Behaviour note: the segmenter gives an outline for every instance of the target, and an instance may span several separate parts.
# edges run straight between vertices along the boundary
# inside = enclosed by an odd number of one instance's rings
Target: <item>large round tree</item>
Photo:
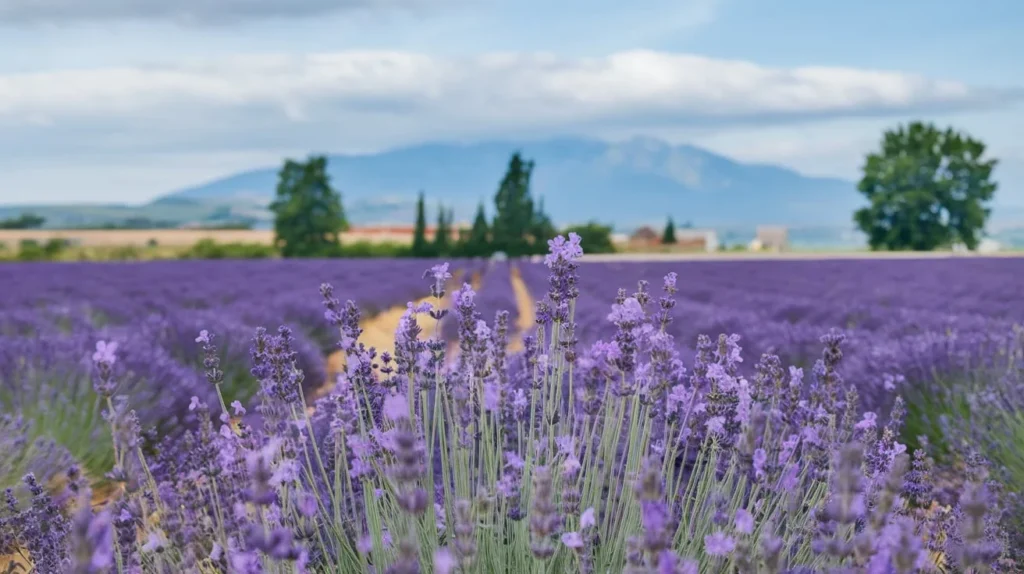
[[[990,211],[988,206],[998,186],[991,178],[997,160],[983,158],[985,147],[983,143],[951,129],[940,130],[930,123],[914,122],[885,133],[880,151],[868,155],[858,187],[870,204],[854,213],[854,221],[867,235],[872,250],[931,250],[960,242],[973,251],[977,246]]]

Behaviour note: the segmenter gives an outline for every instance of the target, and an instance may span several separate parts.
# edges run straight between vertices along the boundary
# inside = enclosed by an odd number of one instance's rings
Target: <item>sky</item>
[[[1024,38],[1024,3],[1019,0],[829,0],[295,0],[0,0],[0,204],[86,202],[142,203],[166,193],[246,169],[276,165],[284,158],[316,153],[363,153],[429,141],[470,141],[576,135],[614,140],[643,136],[696,145],[741,161],[780,164],[805,174],[856,178],[865,154],[877,147],[884,129],[920,119],[959,129],[985,142],[992,157],[999,158],[997,206],[1024,207]]]

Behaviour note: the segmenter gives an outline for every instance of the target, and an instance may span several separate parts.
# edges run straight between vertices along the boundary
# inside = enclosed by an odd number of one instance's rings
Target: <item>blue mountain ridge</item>
[[[545,210],[558,225],[596,220],[625,230],[643,224],[661,224],[669,215],[679,223],[689,221],[698,226],[778,224],[850,227],[852,213],[863,201],[852,182],[829,178],[807,177],[789,169],[768,165],[744,164],[691,145],[672,145],[653,138],[638,138],[616,143],[580,138],[559,138],[539,141],[491,141],[476,143],[428,143],[367,155],[328,155],[328,167],[334,187],[340,190],[350,219],[357,224],[411,222],[417,192],[424,190],[431,212],[439,202],[455,208],[457,220],[469,221],[480,201],[490,213],[494,196],[511,154],[517,150],[536,163],[532,181],[533,196],[543,198]],[[154,203],[190,200],[223,202],[241,200],[269,201],[274,195],[278,166],[247,171],[163,196]]]

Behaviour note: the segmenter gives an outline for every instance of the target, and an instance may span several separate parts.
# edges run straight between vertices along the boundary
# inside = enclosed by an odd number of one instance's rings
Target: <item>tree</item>
[[[593,221],[581,225],[569,226],[563,231],[566,236],[572,232],[576,233],[580,236],[582,245],[585,253],[591,254],[602,253],[614,253],[615,249],[612,240],[612,227],[603,225]]]
[[[672,218],[669,217],[664,230],[661,242],[667,245],[676,244],[677,242],[675,225]]]
[[[430,249],[427,241],[426,232],[425,196],[421,190],[418,198],[416,210],[416,216],[411,254],[415,257],[428,257]]]
[[[858,190],[869,200],[869,205],[854,212],[854,222],[866,234],[872,250],[930,250],[960,242],[973,251],[977,246],[990,211],[988,206],[998,186],[990,177],[997,163],[996,159],[983,159],[985,144],[949,128],[942,132],[933,125],[915,122],[884,133],[880,151],[867,156]]]
[[[445,219],[447,228],[445,237],[449,247],[449,255],[455,247],[452,237],[453,234],[455,222],[454,208],[448,208]]]
[[[492,252],[492,248],[489,237],[490,231],[483,203],[481,202],[478,206],[472,225],[468,233],[461,242],[459,250],[460,254],[467,257],[478,257],[489,256]]]
[[[518,152],[512,155],[505,175],[495,196],[495,205],[496,211],[492,228],[492,241],[494,249],[506,252],[510,256],[527,255],[530,250],[529,238],[536,222],[534,216],[533,204],[530,194],[530,179],[534,163],[524,160]]]
[[[531,228],[529,233],[531,241],[531,252],[534,254],[544,254],[548,252],[548,248],[547,241],[554,238],[558,232],[551,220],[544,210],[543,198],[540,198],[537,208],[533,214]]]
[[[42,227],[45,222],[44,218],[35,214],[29,213],[23,213],[17,217],[0,220],[0,229],[16,229],[20,230],[25,229],[36,229]]]
[[[330,186],[330,178],[326,171],[327,159],[323,156],[311,156],[305,163],[287,159],[278,175],[276,197],[270,207],[275,216],[275,242],[284,257],[317,257],[334,256],[340,253],[340,241],[339,234],[348,228],[340,194]]]
[[[450,212],[443,207],[443,205],[439,205],[438,210],[437,222],[433,244],[434,250],[437,255],[447,255],[450,249],[451,227]]]

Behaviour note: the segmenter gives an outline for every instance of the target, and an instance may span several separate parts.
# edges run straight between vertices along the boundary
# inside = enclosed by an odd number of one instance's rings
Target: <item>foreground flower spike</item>
[[[119,344],[115,341],[108,342],[104,341],[98,341],[95,346],[96,351],[92,356],[92,360],[96,370],[96,378],[93,385],[95,392],[102,397],[108,398],[112,396],[117,388],[117,384],[114,378],[114,374],[113,369],[116,362],[116,352]]]
[[[201,345],[204,356],[203,363],[207,380],[216,387],[220,385],[224,379],[224,374],[220,367],[220,359],[218,355],[217,347],[213,343],[214,335],[205,329],[200,331],[199,336],[194,340]]]
[[[394,460],[390,470],[390,476],[394,481],[398,506],[407,513],[418,516],[424,513],[428,504],[428,496],[424,489],[419,486],[419,481],[424,471],[419,440],[414,431],[410,417],[410,404],[406,396],[398,394],[385,397],[382,411],[385,417],[395,423],[391,436],[393,442]]]
[[[102,511],[96,514],[91,511],[87,499],[83,499],[78,502],[80,507],[74,517],[70,535],[70,555],[71,561],[70,572],[74,574],[98,574],[106,572],[114,565],[114,552],[112,518],[109,511]]]
[[[548,467],[537,467],[534,471],[532,479],[532,500],[529,517],[531,541],[530,546],[531,551],[536,558],[543,560],[551,558],[555,551],[555,547],[551,539],[556,533],[561,524],[561,520],[557,512],[557,508],[554,503],[554,493],[551,473]]]

